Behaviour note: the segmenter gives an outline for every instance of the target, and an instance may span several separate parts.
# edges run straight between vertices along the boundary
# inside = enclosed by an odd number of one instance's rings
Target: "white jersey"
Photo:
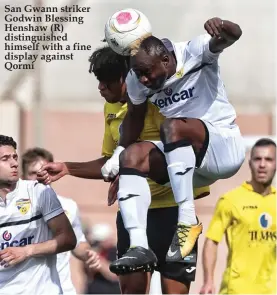
[[[176,73],[166,81],[162,89],[158,91],[154,91],[145,87],[144,85],[140,83],[135,73],[131,70],[128,75],[126,81],[128,94],[133,104],[137,105],[143,103],[148,97],[152,103],[158,107],[163,115],[168,118],[175,118],[182,117],[197,118],[209,122],[214,125],[226,126],[227,127],[233,123],[236,117],[235,111],[232,105],[228,101],[223,82],[220,77],[220,72],[218,62],[219,53],[212,53],[209,49],[209,42],[211,38],[209,35],[201,35],[188,42],[171,43],[177,60],[177,66]]]
[[[57,255],[57,269],[59,274],[61,285],[63,290],[63,294],[70,295],[76,294],[76,291],[73,285],[71,278],[70,262],[70,258],[71,252],[67,251]],[[86,242],[86,240],[82,230],[81,222],[79,217],[78,208],[76,202],[71,199],[58,196],[58,198],[62,206],[62,207],[70,222],[76,235],[77,243],[76,248],[80,242]]]
[[[0,248],[1,250],[7,247],[16,247],[39,243],[52,239],[52,234],[47,224],[48,221],[64,212],[58,199],[56,194],[50,186],[46,186],[35,181],[31,181],[19,180],[15,190],[7,194],[6,199],[6,204],[0,197]],[[11,267],[6,267],[0,266],[0,294],[62,294],[58,273],[56,267],[56,255],[48,255],[44,256],[30,258],[19,264]]]

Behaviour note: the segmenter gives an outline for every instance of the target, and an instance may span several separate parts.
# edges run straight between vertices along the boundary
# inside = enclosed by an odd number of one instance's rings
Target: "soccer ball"
[[[149,21],[145,15],[139,11],[134,9],[125,9],[117,12],[112,15],[108,20],[105,26],[105,38],[109,46],[118,54],[128,56],[133,45],[141,39],[152,34],[152,30],[151,25]]]

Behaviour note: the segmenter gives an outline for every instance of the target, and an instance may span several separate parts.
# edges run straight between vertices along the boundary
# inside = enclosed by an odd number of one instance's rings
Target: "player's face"
[[[43,165],[47,164],[48,163],[44,158],[43,160],[42,158],[38,160],[29,164],[26,168],[25,175],[24,174],[24,179],[29,180],[36,180],[37,178],[37,173]]]
[[[98,88],[102,97],[108,102],[111,103],[116,103],[120,101],[124,96],[126,91],[126,87],[125,82],[122,81],[122,78],[120,81],[112,82],[107,82],[99,81]]]
[[[12,146],[0,146],[0,183],[8,184],[12,184],[17,182],[19,178],[18,165],[18,156],[15,150]]]
[[[151,56],[143,51],[139,51],[138,54],[131,58],[131,68],[135,73],[141,84],[142,84],[148,88],[155,90],[162,88],[168,76],[168,71],[167,67],[169,59],[169,57],[165,56],[161,58],[155,56]]]
[[[254,148],[252,152],[251,158],[249,162],[253,180],[257,182],[258,183],[266,185],[271,183],[274,177],[276,170],[276,149],[273,145],[269,145],[267,146],[263,146]]]

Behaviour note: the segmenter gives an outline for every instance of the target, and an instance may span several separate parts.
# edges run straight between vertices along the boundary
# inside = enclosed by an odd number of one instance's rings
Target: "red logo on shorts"
[[[119,13],[117,17],[116,18],[116,19],[118,23],[118,24],[122,25],[120,24],[127,24],[132,18],[131,14],[128,12],[122,12],[120,13]]]
[[[9,241],[12,237],[11,233],[10,233],[7,231],[5,231],[2,236],[4,237],[2,238],[6,241]]]

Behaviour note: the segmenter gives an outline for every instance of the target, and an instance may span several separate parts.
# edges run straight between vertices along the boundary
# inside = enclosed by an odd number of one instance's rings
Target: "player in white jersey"
[[[62,294],[61,286],[56,266],[56,254],[66,251],[72,250],[76,244],[76,238],[73,230],[68,220],[54,191],[50,186],[46,186],[35,181],[27,181],[19,179],[18,164],[18,157],[16,151],[16,142],[10,137],[0,135],[0,294]]]
[[[119,145],[112,156],[102,168],[103,175],[109,181],[120,171],[118,198],[125,199],[124,204],[121,208],[125,226],[129,232],[131,240],[135,241],[125,256],[115,262],[110,266],[116,271],[126,267],[131,268],[134,258],[141,260],[141,268],[152,255],[149,250],[144,252],[148,259],[143,259],[142,254],[138,252],[137,247],[148,248],[146,230],[142,225],[147,217],[147,206],[150,196],[147,181],[142,177],[142,173],[147,175],[153,164],[149,164],[149,153],[144,147],[148,143],[139,143],[131,145],[137,140],[143,127],[148,98],[157,106],[166,118],[160,129],[162,141],[155,143],[165,155],[170,182],[174,193],[175,200],[179,207],[178,225],[167,255],[167,261],[180,262],[187,258],[202,231],[202,224],[196,219],[193,197],[193,187],[210,185],[217,180],[231,177],[238,171],[244,161],[245,153],[243,142],[239,128],[235,122],[236,117],[235,110],[229,102],[220,75],[218,59],[221,52],[240,38],[242,33],[239,26],[229,21],[218,18],[214,18],[207,21],[204,26],[209,35],[199,36],[188,42],[174,43],[168,40],[164,42],[153,36],[148,37],[143,40],[137,49],[133,50],[130,62],[131,68],[126,81],[128,94],[130,98],[127,114],[122,125],[122,133]],[[144,205],[146,214],[138,216],[136,212],[141,212]],[[133,160],[135,154],[140,154],[140,162]],[[141,160],[143,154],[145,154],[144,160]]]
[[[84,262],[87,269],[93,272],[101,267],[99,257],[95,251],[93,251],[89,243],[87,242],[82,230],[78,207],[75,201],[58,195],[58,198],[74,230],[77,240],[77,244],[74,250],[58,254],[57,257],[57,268],[62,288],[64,294],[71,295],[76,294],[76,291],[71,279],[70,260],[70,252],[78,259]],[[27,180],[37,180],[37,171],[44,165],[54,160],[52,153],[42,148],[30,148],[22,156],[22,166],[23,178]]]

